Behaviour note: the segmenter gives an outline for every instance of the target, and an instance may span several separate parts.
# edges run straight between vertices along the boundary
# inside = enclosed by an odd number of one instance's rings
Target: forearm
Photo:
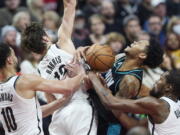
[[[119,116],[117,114],[116,116],[118,120],[119,120],[123,127],[127,128],[125,129],[130,129],[136,126],[147,126],[147,119],[145,118],[141,120],[138,120],[134,118],[129,116],[125,113],[120,113]]]
[[[112,95],[110,91],[106,90],[107,88],[103,86],[99,79],[94,78],[92,81],[91,79],[91,81],[96,92],[100,98],[103,103],[108,106],[111,106],[114,102],[113,96]]]
[[[45,98],[46,96],[47,103],[50,103],[56,100],[55,96],[49,93],[45,93]]]
[[[42,114],[43,118],[48,116],[52,114],[53,112],[61,107],[63,107],[66,103],[67,102],[65,98],[61,98],[61,99],[56,100],[48,104],[41,106],[42,112]]]
[[[83,72],[82,74],[78,74],[76,77],[72,78],[68,78],[64,80],[47,80],[41,81],[41,83],[37,86],[39,87],[36,87],[38,90],[49,93],[58,93],[68,95],[76,91],[74,90],[77,90],[78,86],[79,88],[82,81],[84,78],[85,74]]]
[[[70,39],[72,34],[74,22],[75,16],[76,0],[68,0],[70,1],[65,0],[63,1],[64,3],[64,13],[61,26],[60,26],[58,34],[59,34],[60,39],[64,40],[66,39]]]

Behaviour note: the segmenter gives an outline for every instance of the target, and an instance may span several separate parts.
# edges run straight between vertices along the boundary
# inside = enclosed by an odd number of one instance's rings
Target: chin
[[[162,97],[163,95],[161,92],[154,89],[150,91],[149,95],[153,97],[158,98]]]

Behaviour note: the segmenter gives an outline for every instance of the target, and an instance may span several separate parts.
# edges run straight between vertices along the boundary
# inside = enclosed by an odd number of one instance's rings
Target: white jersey
[[[66,78],[67,77],[66,72],[67,72],[64,66],[72,61],[73,57],[72,55],[61,49],[56,45],[51,45],[51,46],[48,50],[46,54],[40,62],[38,66],[38,70],[41,76],[42,77],[49,80],[62,80]],[[87,94],[84,92],[80,90],[81,91],[77,91],[73,96],[72,99],[87,98]],[[57,97],[55,98],[59,98],[63,96],[60,94],[53,94]]]
[[[5,130],[5,134],[8,135],[42,135],[44,134],[42,128],[42,113],[40,109],[40,106],[38,102],[35,97],[31,99],[23,99],[25,98],[19,96],[16,92],[15,87],[16,80],[18,79],[18,76],[13,76],[15,77],[12,77],[7,81],[3,83],[0,83],[0,120],[2,123]]]
[[[83,92],[82,90],[78,90],[73,96],[70,101],[68,105],[67,105],[62,109],[60,108],[53,114],[51,123],[49,127],[49,129],[50,135],[88,135],[86,134],[92,135],[96,135],[97,133],[97,126],[93,110],[87,99],[88,97],[87,93]],[[65,68],[64,67],[66,64],[72,61],[73,56],[63,50],[58,48],[58,46],[54,45],[52,45],[47,52],[47,53],[39,64],[38,67],[41,76],[44,78],[52,80],[61,80],[66,78],[67,77]],[[56,98],[60,98],[62,95],[59,94],[55,94]]]
[[[161,99],[165,100],[170,106],[170,112],[167,118],[163,123],[159,124],[155,124],[154,127],[154,135],[180,135],[180,101],[176,102],[175,102],[172,100],[166,97],[162,97]],[[153,126],[151,122],[149,121],[148,120],[149,128],[149,129],[152,135],[153,130]]]

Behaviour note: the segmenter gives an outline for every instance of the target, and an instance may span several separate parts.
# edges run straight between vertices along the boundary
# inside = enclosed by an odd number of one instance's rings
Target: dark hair
[[[7,58],[11,55],[11,51],[9,46],[3,43],[0,43],[0,69],[4,68],[5,67]]]
[[[40,54],[43,52],[46,47],[46,45],[43,41],[43,36],[47,35],[46,34],[44,30],[43,29],[42,25],[38,23],[33,23],[29,26],[28,26],[22,34],[21,43],[21,47],[27,51],[30,51]]]
[[[149,43],[150,43],[150,44],[147,49],[147,57],[144,61],[143,64],[146,65],[151,68],[154,68],[158,66],[162,63],[163,59],[163,50],[160,45],[159,42],[153,39],[151,39]]]
[[[168,72],[170,73],[166,75],[166,82],[171,85],[174,93],[176,95],[180,98],[180,70],[173,70]]]
[[[128,15],[130,16],[126,16],[123,21],[123,26],[126,27],[128,27],[126,26],[130,23],[129,22],[134,20],[138,22],[139,22],[139,18],[135,15]]]

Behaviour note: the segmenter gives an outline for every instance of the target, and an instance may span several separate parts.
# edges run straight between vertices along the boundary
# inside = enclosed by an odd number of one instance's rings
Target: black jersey
[[[140,82],[141,84],[143,74],[143,70],[141,69],[137,69],[126,71],[118,71],[118,70],[122,65],[125,59],[125,57],[121,57],[123,58],[118,59],[114,64],[111,70],[110,70],[106,73],[103,75],[106,81],[108,86],[114,95],[118,92],[119,88],[119,84],[120,84],[122,80],[125,75],[131,75],[136,77]],[[105,135],[107,135],[107,130],[109,125],[113,123],[119,123],[119,122],[115,117],[112,112],[103,106],[98,96],[95,91],[89,91],[90,97],[91,100],[97,112],[98,116],[98,134]]]
[[[125,71],[119,71],[119,69],[120,69],[122,65],[125,60],[125,57],[121,57],[123,58],[118,59],[114,64],[112,68],[113,69],[111,69],[106,73],[104,74],[106,75],[103,75],[108,86],[112,92],[114,96],[119,90],[119,84],[120,84],[122,80],[125,75],[131,75],[137,78],[140,82],[140,85],[142,81],[143,71],[142,69],[137,69]]]

